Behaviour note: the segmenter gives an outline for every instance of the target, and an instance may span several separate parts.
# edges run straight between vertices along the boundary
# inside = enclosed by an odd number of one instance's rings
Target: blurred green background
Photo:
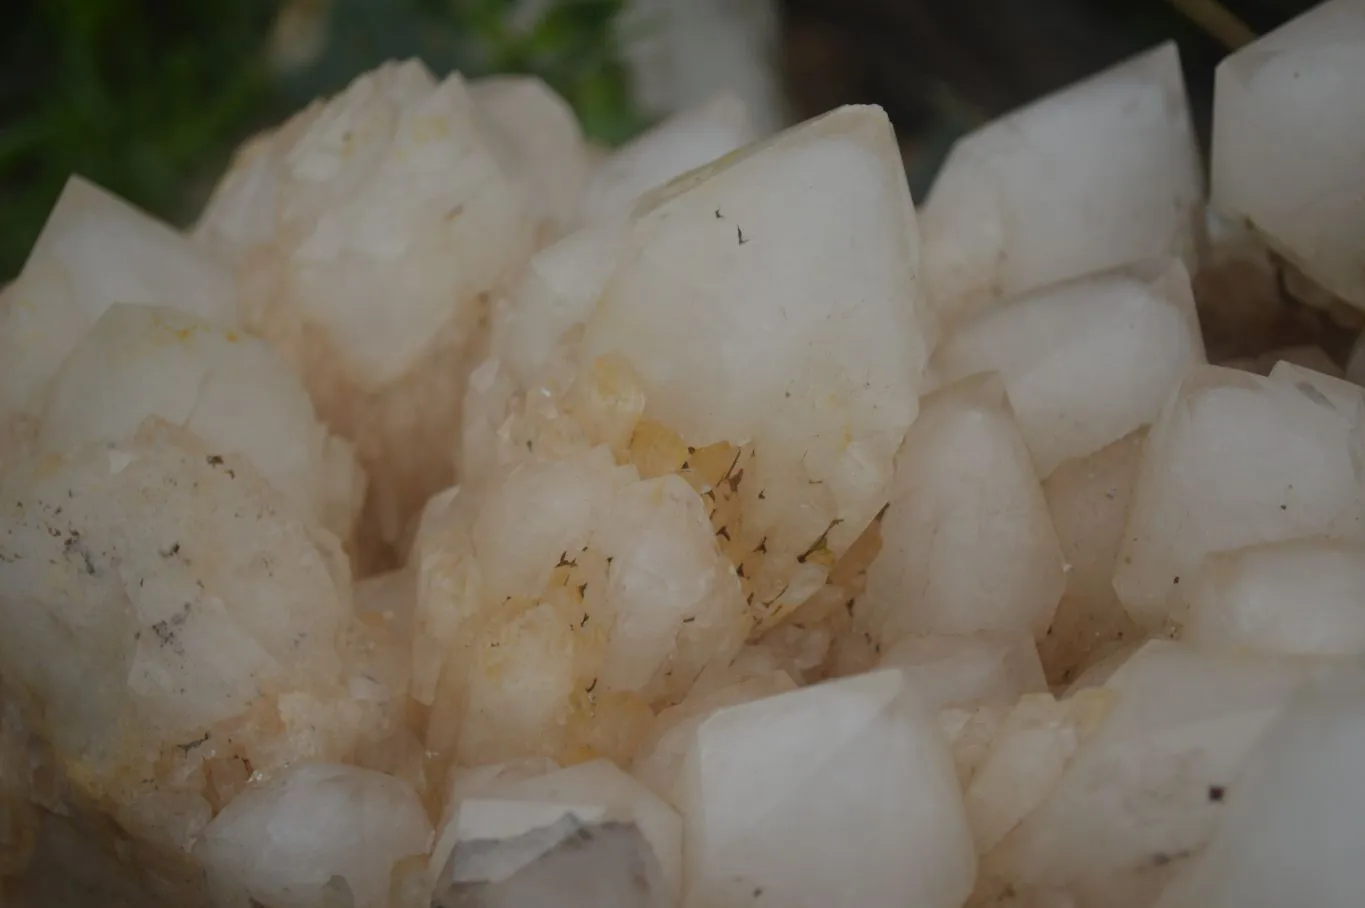
[[[458,69],[471,76],[516,70],[541,75],[575,106],[590,138],[612,145],[647,125],[633,103],[614,23],[627,0],[5,0],[0,17],[0,281],[17,272],[67,174],[76,171],[173,223],[192,219],[238,141],[387,59],[419,55],[438,73]],[[1266,31],[1312,4],[1296,0],[782,0],[783,27],[778,58],[795,116],[805,117],[845,102],[880,102],[897,125],[914,191],[922,194],[945,150],[958,135],[993,116],[1167,38],[1179,40],[1197,120],[1205,134],[1213,68],[1239,34]]]

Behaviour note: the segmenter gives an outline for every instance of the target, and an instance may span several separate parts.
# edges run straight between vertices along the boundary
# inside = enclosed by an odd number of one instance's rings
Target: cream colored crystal
[[[1194,574],[1207,554],[1315,534],[1347,539],[1365,539],[1365,490],[1359,468],[1362,424],[1359,409],[1343,412],[1320,389],[1216,367],[1202,367],[1189,376],[1149,434],[1136,483],[1114,580],[1114,588],[1133,619],[1152,629],[1169,620],[1180,621]]]
[[[935,711],[946,706],[975,706],[984,703],[1012,703],[1023,695],[1044,692],[1047,686],[1034,641],[1025,630],[1009,633],[987,633],[957,637],[945,636],[905,637],[882,653],[878,668],[899,668],[905,675],[910,686],[927,708]]]
[[[1191,366],[1205,361],[1187,271],[1179,261],[1167,261],[1080,279],[1011,299],[955,326],[935,350],[931,365],[931,377],[942,385],[984,370],[999,372],[1040,476],[1046,477],[1062,462],[1094,453],[1153,421]]]
[[[331,435],[318,421],[306,392],[296,377],[263,341],[166,307],[117,304],[107,309],[73,349],[51,384],[36,444],[39,452],[60,454],[94,442],[118,442],[132,436],[147,417],[153,416],[191,431],[216,457],[240,453],[303,514],[326,526],[342,540],[350,539],[363,497],[364,481],[349,443]]]
[[[683,174],[703,166],[748,144],[756,138],[743,102],[730,91],[722,91],[696,106],[675,114],[657,126],[622,146],[594,168],[584,192],[579,212],[580,223],[596,224],[625,217],[641,195]]]
[[[1175,42],[1168,42],[986,125],[956,142],[921,208],[923,255],[928,298],[947,321],[990,302],[1091,273],[1151,258],[1175,255],[1193,268],[1202,197],[1201,168],[1184,90],[1179,57]]]
[[[1157,908],[1273,908],[1285,905],[1312,905],[1316,908],[1349,908],[1356,905],[1365,886],[1365,871],[1356,846],[1365,834],[1365,789],[1358,784],[1359,769],[1365,756],[1365,684],[1358,667],[1305,690],[1267,734],[1227,794],[1228,803],[1211,842],[1156,904]]]
[[[201,242],[238,264],[240,292],[247,325],[273,343],[302,376],[323,419],[352,442],[371,477],[372,522],[384,542],[396,545],[426,497],[451,481],[449,450],[456,443],[465,376],[490,295],[513,277],[533,248],[540,188],[499,151],[509,141],[471,97],[458,74],[438,83],[419,62],[389,63],[359,77],[340,95],[308,107],[269,136],[245,148],[219,186],[195,230]]]
[[[571,224],[590,171],[587,149],[580,126],[569,104],[540,79],[533,76],[493,76],[470,82],[469,94],[506,140],[507,156],[517,164],[518,174],[530,188],[530,201],[540,216],[542,236],[554,236]]]
[[[900,671],[884,671],[822,684],[721,710],[700,725],[678,782],[686,828],[687,906],[714,908],[771,904],[791,908],[838,905],[952,908],[962,904],[972,885],[976,861],[950,756],[932,717],[916,700]],[[856,846],[849,831],[860,831]]]
[[[0,430],[22,413],[39,413],[48,382],[71,350],[109,306],[122,302],[169,306],[227,328],[236,325],[235,293],[230,271],[167,226],[79,176],[71,176],[52,210],[18,278],[0,292]]]
[[[1365,654],[1365,543],[1316,538],[1309,538],[1249,547],[1208,557],[1199,571],[1191,591],[1189,613],[1181,633],[1182,639],[1209,645],[1233,646],[1277,652],[1315,654]]]
[[[707,662],[728,659],[741,645],[751,625],[734,570],[719,550],[700,497],[677,475],[641,480],[633,467],[615,467],[609,452],[600,448],[562,459],[526,462],[476,494],[460,494],[430,509],[414,549],[420,578],[414,661],[414,697],[433,706],[429,745],[469,764],[537,754],[558,756],[581,746],[629,759],[638,719],[648,720],[647,702],[681,697]],[[593,742],[579,737],[592,728],[608,733],[614,716],[624,723],[624,738]]]
[[[399,780],[368,769],[332,764],[306,764],[294,768],[237,796],[206,828],[193,850],[204,865],[218,908],[389,908],[390,873],[403,858],[425,854],[431,846],[432,827],[414,790]]]
[[[1066,590],[1046,635],[1039,643],[1039,653],[1049,680],[1056,685],[1074,682],[1085,669],[1126,644],[1137,642],[1143,635],[1119,601],[1112,582],[1133,489],[1147,433],[1144,428],[1092,455],[1060,464],[1042,485],[1066,564]]]
[[[972,634],[980,632],[1020,631],[1042,638],[1065,586],[1062,554],[1033,465],[998,375],[990,372],[959,381],[927,397],[897,459],[890,504],[882,522],[882,550],[868,571],[866,595],[857,602],[855,615],[884,648],[907,634]]]
[[[429,871],[438,875],[460,842],[511,838],[551,824],[568,814],[585,823],[622,822],[637,825],[654,855],[669,888],[675,896],[682,886],[682,822],[676,811],[639,782],[607,760],[596,760],[541,774],[501,773],[475,781],[468,772],[456,773],[436,845],[430,857]]]
[[[1227,216],[1243,220],[1272,248],[1323,289],[1357,307],[1365,309],[1365,281],[1357,238],[1365,229],[1365,178],[1358,165],[1365,152],[1365,123],[1345,114],[1365,90],[1365,4],[1357,0],[1330,0],[1264,36],[1223,60],[1216,73],[1212,152],[1212,204]]]
[[[298,513],[238,455],[217,456],[186,431],[152,419],[131,440],[87,445],[65,456],[47,455],[16,465],[0,481],[0,502],[6,534],[0,546],[0,659],[7,681],[22,685],[42,704],[43,728],[61,769],[79,790],[104,804],[126,828],[141,837],[182,848],[246,779],[249,768],[266,773],[299,759],[345,759],[377,712],[347,695],[345,654],[351,596],[348,568],[335,538]]]
[[[1100,689],[1113,700],[1097,726],[1082,741],[1046,798],[1003,838],[983,862],[982,888],[994,880],[1007,881],[1019,894],[1058,892],[1068,894],[1076,908],[1147,906],[1181,861],[1206,843],[1217,824],[1226,792],[1236,787],[1243,763],[1298,687],[1333,663],[1203,649],[1155,640],[1129,659]],[[1021,750],[1015,759],[1055,764],[1055,757],[1045,751]],[[1003,785],[999,796],[1008,800],[1018,796]]]

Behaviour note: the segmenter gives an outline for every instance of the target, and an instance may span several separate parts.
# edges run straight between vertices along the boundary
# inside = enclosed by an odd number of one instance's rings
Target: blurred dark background
[[[457,68],[470,76],[514,70],[541,74],[575,106],[591,138],[612,145],[648,126],[651,118],[637,108],[616,23],[628,0],[6,0],[0,25],[0,281],[16,272],[66,176],[75,170],[155,213],[181,225],[194,216],[237,142],[386,59],[419,55],[438,73]],[[1206,136],[1214,66],[1229,49],[1314,5],[1297,0],[781,0],[775,60],[793,117],[806,117],[847,101],[885,105],[898,129],[916,197],[924,192],[943,154],[957,136],[990,118],[1170,37],[1180,43],[1197,124]]]

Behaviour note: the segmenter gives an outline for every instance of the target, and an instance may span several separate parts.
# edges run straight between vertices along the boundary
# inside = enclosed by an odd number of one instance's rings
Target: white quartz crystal
[[[994,879],[1007,881],[1019,893],[1055,891],[1067,894],[1077,908],[1147,906],[1178,864],[1206,843],[1216,826],[1228,792],[1238,789],[1243,763],[1298,687],[1330,662],[1207,650],[1157,640],[1148,644],[1120,668],[1101,689],[1112,698],[1098,724],[1082,738],[1074,754],[1039,805],[1009,831],[983,860],[983,889]],[[1033,748],[1018,751],[1019,772],[1029,771],[1028,761],[1042,760],[1055,767],[1055,757],[1045,749]],[[1000,797],[1017,799],[1018,793],[1002,786]]]
[[[936,382],[947,383],[980,371],[999,371],[1040,476],[1046,477],[1064,460],[1088,456],[1154,420],[1191,365],[1205,360],[1187,272],[1179,261],[1169,261],[1082,278],[1009,300],[957,325],[935,350],[930,371]]]
[[[1273,908],[1286,905],[1312,905],[1321,908],[1349,908],[1358,904],[1365,887],[1365,869],[1357,846],[1365,834],[1365,788],[1359,784],[1360,768],[1365,757],[1365,682],[1358,667],[1305,690],[1267,735],[1227,793],[1228,802],[1213,838],[1188,869],[1157,902],[1157,908]]]
[[[43,730],[75,786],[109,805],[121,822],[145,836],[181,845],[210,817],[210,805],[226,800],[251,767],[263,772],[298,759],[344,758],[375,714],[346,695],[343,637],[349,619],[350,577],[336,538],[296,511],[241,456],[216,454],[182,429],[151,419],[136,435],[116,444],[93,443],[62,456],[47,455],[21,463],[0,477],[0,659],[7,681],[25,686],[43,705]]]
[[[293,768],[238,795],[205,829],[194,850],[208,874],[216,904],[222,908],[335,908],[389,908],[390,872],[406,857],[425,854],[431,845],[432,827],[415,792],[405,782],[368,769],[332,764],[308,764]]]
[[[677,812],[638,781],[607,760],[596,760],[541,774],[501,773],[469,778],[481,770],[457,772],[452,779],[452,791],[447,800],[446,812],[428,868],[436,879],[460,843],[482,840],[510,839],[553,823],[568,814],[584,823],[623,822],[639,828],[670,891],[676,896],[682,885],[682,822]]]
[[[858,601],[858,614],[885,647],[906,634],[972,634],[985,631],[1021,631],[1042,638],[1065,587],[1062,553],[1033,464],[997,373],[986,373],[954,383],[927,397],[898,457],[889,507],[882,521],[882,550],[868,571],[866,596]]]
[[[372,502],[381,539],[395,544],[427,496],[450,481],[450,449],[456,440],[467,358],[477,342],[490,295],[512,277],[532,250],[544,196],[542,166],[510,159],[503,149],[520,147],[472,97],[458,74],[439,82],[419,62],[389,63],[359,77],[340,95],[307,107],[273,133],[243,148],[195,227],[202,244],[237,263],[240,292],[247,326],[269,339],[301,374],[324,420],[355,443],[362,463],[373,477]]]
[[[965,706],[991,702],[1012,703],[1024,694],[1045,691],[1047,686],[1032,636],[1023,630],[1011,633],[983,634],[956,637],[946,636],[906,637],[883,652],[877,667],[901,669],[918,698],[930,709],[936,710],[944,706]]]
[[[169,306],[229,328],[236,324],[235,292],[230,271],[169,227],[78,176],[70,177],[31,251],[19,277],[0,292],[0,429],[19,413],[39,411],[47,383],[77,342],[108,307],[119,302]]]
[[[1136,642],[1143,636],[1120,602],[1111,584],[1147,431],[1140,430],[1089,456],[1065,462],[1051,473],[1042,487],[1066,563],[1066,590],[1045,637],[1039,642],[1039,653],[1049,680],[1056,685],[1074,681],[1082,670],[1126,644]]]
[[[987,124],[956,142],[921,208],[923,255],[928,295],[938,312],[950,319],[997,298],[1006,298],[1071,278],[1150,258],[1176,255],[1192,266],[1201,211],[1202,176],[1175,43],[1170,42]]]
[[[674,115],[616,150],[593,170],[580,203],[579,218],[586,225],[624,217],[641,195],[681,175],[745,146],[756,138],[743,102],[730,91],[722,91]]]
[[[421,576],[414,650],[414,697],[434,706],[428,744],[437,750],[456,751],[463,763],[489,762],[537,753],[555,757],[590,743],[577,737],[595,723],[600,730],[611,727],[608,716],[648,718],[647,701],[682,695],[709,660],[729,658],[741,645],[751,625],[734,570],[719,550],[701,498],[677,475],[641,480],[633,467],[616,467],[605,448],[571,458],[527,462],[474,495],[460,494],[430,510],[414,548]]]
[[[1356,237],[1365,231],[1365,176],[1358,165],[1365,152],[1365,122],[1346,114],[1365,90],[1365,4],[1358,0],[1330,0],[1244,47],[1221,62],[1216,75],[1211,172],[1213,205],[1227,216],[1244,220],[1264,241],[1320,287],[1355,306],[1365,309],[1365,278]]]
[[[1203,367],[1193,372],[1164,410],[1147,439],[1114,579],[1115,590],[1133,618],[1149,628],[1180,617],[1195,573],[1206,555],[1251,545],[1314,535],[1365,540],[1365,482],[1359,469],[1362,425],[1360,408],[1344,411],[1312,384],[1300,385],[1217,367]]]
[[[92,442],[118,442],[133,435],[147,417],[154,416],[192,431],[216,456],[239,454],[247,458],[265,479],[299,507],[344,540],[350,537],[365,487],[349,444],[329,434],[316,418],[310,400],[296,375],[259,339],[167,307],[116,304],[105,311],[66,358],[49,391],[37,440],[38,451],[60,454]]]
[[[1198,573],[1191,591],[1189,612],[1181,633],[1182,639],[1213,645],[1228,645],[1281,652],[1313,654],[1365,653],[1365,543],[1318,538],[1306,538],[1245,548],[1208,557]]]
[[[588,177],[590,165],[582,131],[571,107],[541,80],[532,76],[493,76],[469,83],[469,92],[474,101],[496,125],[496,131],[506,138],[505,154],[518,168],[520,176],[530,188],[530,201],[542,222],[541,231],[547,235],[554,235],[572,222]]]
[[[701,723],[678,782],[686,827],[687,905],[697,908],[768,905],[792,908],[838,905],[950,908],[961,905],[971,889],[976,860],[951,759],[934,720],[914,696],[900,671],[883,671],[822,684],[724,709]]]

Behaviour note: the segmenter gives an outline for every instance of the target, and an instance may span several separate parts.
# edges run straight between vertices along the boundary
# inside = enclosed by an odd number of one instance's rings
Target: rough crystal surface
[[[921,209],[927,293],[937,311],[948,320],[996,299],[1006,298],[1075,277],[1151,258],[1176,255],[1192,266],[1201,211],[1202,177],[1175,44],[1170,42],[992,122],[956,142]]]
[[[1323,289],[1357,307],[1365,308],[1365,278],[1355,237],[1365,231],[1365,179],[1358,164],[1365,151],[1365,126],[1358,118],[1337,113],[1349,109],[1365,88],[1365,4],[1357,0],[1330,0],[1242,48],[1222,62],[1217,69],[1212,152],[1212,203],[1225,215],[1243,220],[1271,247]]]

